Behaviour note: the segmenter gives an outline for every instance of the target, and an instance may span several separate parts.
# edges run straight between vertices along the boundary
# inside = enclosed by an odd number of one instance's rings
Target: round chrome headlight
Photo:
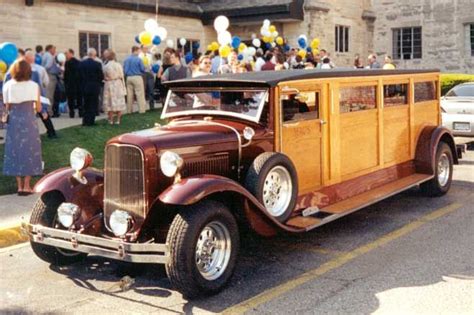
[[[71,152],[70,157],[70,162],[71,168],[78,172],[82,170],[83,170],[91,165],[93,159],[91,153],[84,149],[80,148],[76,148]]]
[[[161,170],[165,176],[171,177],[175,176],[179,169],[182,167],[183,163],[183,159],[176,153],[169,151],[165,151],[161,156],[160,160],[160,164]]]
[[[80,207],[72,203],[62,203],[58,208],[57,212],[57,216],[60,223],[66,228],[68,228],[76,221],[80,214]]]
[[[111,215],[109,220],[109,224],[110,228],[115,235],[118,236],[122,236],[126,234],[130,228],[132,218],[130,214],[128,212],[121,210],[115,210]]]

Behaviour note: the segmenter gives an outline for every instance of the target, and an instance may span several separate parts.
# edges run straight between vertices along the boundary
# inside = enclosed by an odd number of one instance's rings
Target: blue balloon
[[[185,58],[186,64],[191,63],[189,62],[193,61],[193,56],[192,52],[188,52],[185,56]]]
[[[195,48],[195,50],[199,49],[200,45],[200,43],[198,42],[193,42],[192,46],[194,50]]]
[[[138,44],[140,44],[140,41],[139,36],[138,34],[135,38],[135,42]]]
[[[12,63],[17,59],[18,55],[18,50],[15,44],[9,42],[5,42],[0,45],[0,59],[2,60],[8,65]]]
[[[155,74],[158,73],[158,72],[160,68],[161,67],[157,64],[155,64],[152,66],[152,70]]]
[[[152,43],[153,41],[153,45],[160,45],[161,41],[161,38],[160,37],[156,35],[157,36],[154,36]]]
[[[265,46],[267,50],[272,48],[272,45],[270,43],[266,43]]]
[[[238,56],[238,60],[240,61],[244,59],[244,58],[243,54],[239,54]]]
[[[309,47],[306,47],[307,52],[312,52],[312,51],[311,47],[307,46]]]
[[[236,36],[235,35],[232,39],[232,40],[231,44],[234,49],[238,49],[241,42],[241,41],[240,37]]]
[[[285,53],[286,52],[290,51],[291,47],[287,44],[285,44],[284,49]]]
[[[42,59],[41,55],[37,54],[35,56],[35,63],[39,65],[43,64],[42,63]]]
[[[305,39],[303,38],[299,38],[298,40],[298,44],[301,48],[305,49],[303,48],[306,48],[307,44]]]

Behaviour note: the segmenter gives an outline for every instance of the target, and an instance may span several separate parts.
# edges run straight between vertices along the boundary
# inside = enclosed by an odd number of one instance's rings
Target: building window
[[[354,87],[350,87],[344,87],[340,88],[340,96],[339,100],[340,104],[340,113],[345,113],[374,109],[378,106],[376,106],[377,93],[376,95],[377,86],[360,86]]]
[[[422,31],[421,27],[409,27],[407,28],[401,28],[393,29],[393,55],[394,59],[410,60],[411,59],[422,59]]]
[[[88,48],[95,48],[99,57],[103,56],[102,55],[103,51],[110,48],[110,34],[91,32],[79,32],[79,53],[82,59],[87,53]]]
[[[425,82],[416,82],[414,85],[414,99],[415,103],[428,101],[432,101],[437,99],[437,82],[435,81],[429,81]]]
[[[471,56],[474,56],[474,23],[473,23],[471,24],[470,25],[470,44],[471,52]]]
[[[336,25],[335,30],[335,51],[338,52],[348,52],[349,50],[349,27],[347,26]]]
[[[179,51],[183,51],[184,54],[186,54],[191,51],[192,51],[193,55],[197,55],[199,48],[200,41],[198,40],[187,39],[186,44],[185,43],[184,48],[180,43],[178,38],[177,41],[177,47]]]

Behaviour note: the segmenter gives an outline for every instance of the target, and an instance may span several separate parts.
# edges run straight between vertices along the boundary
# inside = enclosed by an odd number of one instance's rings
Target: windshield
[[[187,115],[197,115],[201,114],[208,115],[221,115],[237,117],[249,120],[255,122],[259,122],[260,116],[263,108],[268,99],[267,90],[219,90],[207,89],[205,90],[170,90],[165,105],[162,118],[166,118]]]
[[[468,84],[470,85],[465,85],[457,86],[451,90],[445,95],[448,97],[474,97],[474,84]]]

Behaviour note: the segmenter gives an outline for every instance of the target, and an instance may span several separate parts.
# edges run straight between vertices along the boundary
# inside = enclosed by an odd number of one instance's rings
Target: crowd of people
[[[220,55],[218,50],[191,55],[172,48],[166,48],[163,53],[151,52],[144,46],[132,46],[130,54],[121,63],[117,61],[115,52],[109,49],[103,51],[100,59],[95,48],[89,48],[86,55],[78,60],[73,49],[58,54],[54,45],[47,45],[43,51],[43,46],[36,46],[35,51],[31,49],[19,50],[18,60],[12,64],[0,84],[0,128],[7,126],[3,172],[5,176],[16,176],[19,196],[31,194],[30,177],[42,174],[41,144],[35,117],[39,117],[46,128],[48,137],[55,138],[56,132],[51,118],[59,117],[61,113],[68,112],[70,118],[82,117],[82,126],[92,126],[100,112],[107,112],[109,125],[120,124],[123,113],[131,113],[135,111],[135,100],[140,114],[155,109],[155,101],[162,102],[167,93],[165,82],[182,79],[209,75],[258,71],[277,71],[295,69],[332,69],[336,67],[328,52],[322,48],[316,55],[308,51],[303,57],[298,49],[284,50],[278,46],[267,50],[257,49],[254,56],[243,57],[237,50],[232,50],[224,57]],[[390,57],[386,55],[383,67],[377,60],[377,55],[370,54],[364,67],[360,57],[356,55],[353,68],[388,69],[396,69]],[[67,103],[68,110],[64,110]]]

